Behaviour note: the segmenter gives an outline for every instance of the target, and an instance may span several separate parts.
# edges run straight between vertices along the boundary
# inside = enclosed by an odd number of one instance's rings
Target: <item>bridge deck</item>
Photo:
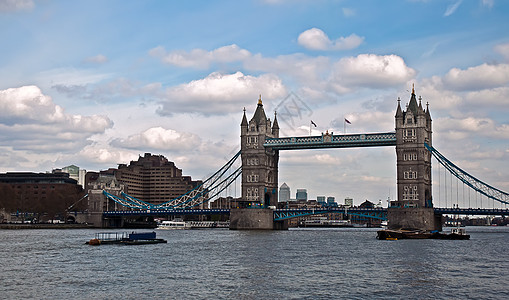
[[[278,209],[274,210],[274,215],[275,219],[283,218],[283,214],[287,217],[284,218],[295,217],[306,215],[328,213],[361,214],[366,216],[370,216],[374,218],[383,218],[382,215],[386,215],[387,211],[387,208],[317,208],[313,209],[307,208],[302,208],[298,209]],[[230,209],[158,209],[156,210],[136,210],[114,211],[107,211],[103,212],[103,217],[128,216],[143,216],[150,215],[154,216],[161,215],[200,215],[223,214],[230,214]],[[509,216],[509,209],[457,208],[434,208],[435,213],[447,215],[484,215]]]
[[[396,136],[395,132],[388,132],[386,133],[354,134],[340,135],[323,134],[319,136],[291,137],[275,138],[266,139],[264,143],[264,147],[269,147],[276,150],[290,150],[305,149],[328,148],[368,147],[387,146],[396,146]]]

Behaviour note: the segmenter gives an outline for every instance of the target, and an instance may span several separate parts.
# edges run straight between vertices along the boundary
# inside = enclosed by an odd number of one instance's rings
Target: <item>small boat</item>
[[[165,239],[156,238],[156,232],[150,232],[138,233],[134,232],[130,233],[124,232],[104,232],[100,233],[96,233],[95,237],[85,244],[96,246],[104,244],[112,244],[133,245],[150,244],[163,243],[167,243]]]
[[[445,239],[455,239],[459,240],[466,239],[470,239],[470,235],[466,234],[466,232],[465,228],[461,227],[451,228],[451,233],[448,235],[444,235],[446,236],[442,238]]]
[[[176,220],[166,221],[162,221],[157,227],[157,229],[191,229],[191,225],[188,223],[180,219],[174,219]]]

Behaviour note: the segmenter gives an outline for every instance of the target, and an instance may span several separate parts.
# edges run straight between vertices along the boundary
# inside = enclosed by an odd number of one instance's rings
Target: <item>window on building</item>
[[[404,186],[403,195],[403,200],[409,201],[410,200],[418,200],[417,186]]]
[[[417,172],[415,171],[405,171],[404,174],[404,179],[417,179]]]

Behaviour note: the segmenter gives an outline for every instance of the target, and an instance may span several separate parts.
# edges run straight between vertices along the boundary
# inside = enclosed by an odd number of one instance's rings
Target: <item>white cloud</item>
[[[462,70],[458,68],[451,69],[443,78],[443,82],[446,88],[453,90],[460,90],[460,91],[481,89],[497,87],[509,83],[509,64],[490,65],[485,63],[474,67],[470,67],[466,70]]]
[[[41,72],[36,75],[36,82],[51,83],[51,85],[82,85],[96,83],[106,79],[112,76],[112,74],[102,74],[96,73],[90,70],[82,70],[74,68],[62,67],[64,68],[57,68],[46,70]]]
[[[481,0],[481,3],[482,5],[487,7],[491,9],[492,8],[494,4],[494,0]]]
[[[32,151],[74,151],[89,143],[88,138],[95,134],[99,134],[112,127],[113,123],[108,117],[96,115],[88,116],[66,114],[63,108],[53,103],[52,98],[44,94],[37,86],[25,86],[23,87],[0,90],[0,127],[2,134],[0,145],[7,143],[15,149],[22,149]]]
[[[118,78],[113,80],[96,84],[72,84],[68,85],[62,84],[57,84],[51,87],[61,93],[65,94],[70,97],[86,99],[104,102],[117,98],[121,98],[140,97],[147,96],[151,97],[161,93],[162,84],[158,82],[149,83],[144,85],[140,82],[124,78]]]
[[[462,0],[459,0],[454,3],[449,5],[444,13],[443,17],[447,17],[455,13],[456,10],[458,9],[462,2]]]
[[[346,17],[351,17],[356,15],[356,11],[353,9],[344,7],[343,9],[342,7],[343,15]]]
[[[353,34],[347,37],[341,37],[333,41],[331,41],[327,35],[320,29],[316,28],[311,28],[301,33],[298,38],[298,43],[308,49],[315,50],[347,50],[356,48],[363,42],[364,38]]]
[[[27,10],[32,10],[35,6],[35,4],[33,0],[0,0],[0,12],[9,12]]]
[[[98,54],[98,55],[90,57],[85,58],[84,61],[84,62],[94,64],[102,64],[107,62],[108,60],[109,59],[105,56],[101,54]]]
[[[176,113],[194,113],[206,115],[211,114],[222,114],[237,111],[252,102],[260,93],[264,99],[272,99],[281,98],[287,94],[286,89],[281,80],[276,76],[271,74],[267,74],[256,76],[245,75],[239,71],[233,74],[212,73],[205,78],[192,81],[188,83],[173,87],[167,89],[158,112],[162,115],[170,115]]]
[[[152,127],[140,133],[132,135],[124,139],[117,139],[112,142],[114,146],[132,149],[150,149],[172,151],[186,151],[194,149],[200,145],[201,139],[195,134],[183,132],[183,134],[172,129],[167,129],[160,127]]]
[[[183,51],[176,51],[168,52],[161,46],[152,49],[148,52],[152,56],[161,59],[162,62],[180,67],[184,67],[201,68],[205,69],[214,63],[228,63],[247,60],[251,56],[250,52],[241,48],[234,44],[218,48],[212,51],[208,51],[201,49],[194,49],[189,52]]]
[[[325,56],[311,57],[301,54],[282,55],[273,58],[267,57],[257,54],[245,62],[244,67],[249,70],[259,71],[284,75],[289,79],[297,80],[299,86],[318,88],[322,90],[325,88],[323,86],[330,71],[331,60]]]
[[[251,55],[249,51],[238,48],[235,44],[208,51],[201,49],[195,49],[190,52],[173,52],[168,54],[160,47],[151,50],[152,55],[161,57],[163,61],[168,60],[175,65],[191,67],[209,67],[211,63],[224,62],[224,63],[241,62],[245,70],[266,72],[272,74],[279,74],[286,80],[298,84],[300,90],[309,92],[323,99],[324,93],[344,94],[352,91],[352,87],[385,88],[406,82],[416,74],[415,70],[407,66],[401,57],[394,55],[381,56],[372,54],[364,54],[354,57],[345,57],[335,62],[325,56],[312,57],[302,54],[281,55],[276,57],[265,57],[260,54]],[[210,74],[208,78],[195,81],[168,89],[171,93],[192,89],[191,96],[198,87],[211,82],[219,83],[218,79],[213,81]],[[234,90],[238,85],[238,80],[234,80]],[[226,82],[226,78],[221,78],[221,82]],[[225,85],[224,89],[231,89]],[[212,94],[216,93],[212,89]]]
[[[383,88],[404,83],[411,79],[416,74],[415,70],[407,66],[402,58],[396,55],[387,55],[381,56],[373,54],[362,54],[355,57],[344,57],[334,64],[330,84],[332,89],[341,94],[350,91],[351,87],[358,86],[374,88]]]
[[[83,160],[89,165],[107,165],[111,167],[116,167],[117,164],[122,163],[128,163],[129,161],[137,159],[139,153],[136,151],[125,150],[99,144],[100,143],[94,143],[84,147],[77,155],[78,158]]]
[[[499,139],[509,139],[509,125],[505,124],[497,125],[494,120],[489,118],[469,117],[463,118],[441,118],[437,120],[437,127],[441,134],[448,134],[450,138],[457,140],[469,137],[471,137],[473,133],[477,136],[481,136]]]
[[[335,119],[331,122],[331,126],[336,130],[342,132],[346,126],[347,132],[354,130],[357,132],[385,132],[394,131],[394,111],[390,110],[392,111],[387,112],[375,111],[369,111],[357,112],[344,115]],[[345,118],[352,123],[345,125],[344,120]]]
[[[494,50],[503,56],[506,62],[509,62],[509,43],[503,43],[505,44],[500,44],[496,46],[495,46]]]
[[[498,87],[491,89],[485,89],[478,91],[474,91],[466,93],[465,97],[465,101],[470,105],[479,106],[496,106],[500,109],[504,109],[509,112],[509,87]]]

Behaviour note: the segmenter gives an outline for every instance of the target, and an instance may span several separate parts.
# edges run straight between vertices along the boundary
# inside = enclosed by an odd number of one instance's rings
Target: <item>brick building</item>
[[[156,205],[161,204],[176,198],[184,194],[193,189],[202,183],[201,181],[193,181],[190,176],[182,176],[182,170],[176,167],[174,163],[170,161],[161,155],[153,155],[149,153],[145,153],[143,157],[141,155],[137,161],[131,161],[129,165],[124,164],[120,164],[115,173],[117,180],[121,183],[125,185],[125,193],[140,200]]]
[[[7,215],[3,216],[4,221],[28,220],[41,221],[58,218],[62,219],[66,217],[66,212],[67,208],[74,204],[83,197],[85,193],[76,180],[69,178],[69,174],[65,173],[42,173],[20,172],[9,172],[0,175],[0,208],[3,208]],[[82,210],[86,209],[86,203],[79,203],[73,207],[76,210]]]

